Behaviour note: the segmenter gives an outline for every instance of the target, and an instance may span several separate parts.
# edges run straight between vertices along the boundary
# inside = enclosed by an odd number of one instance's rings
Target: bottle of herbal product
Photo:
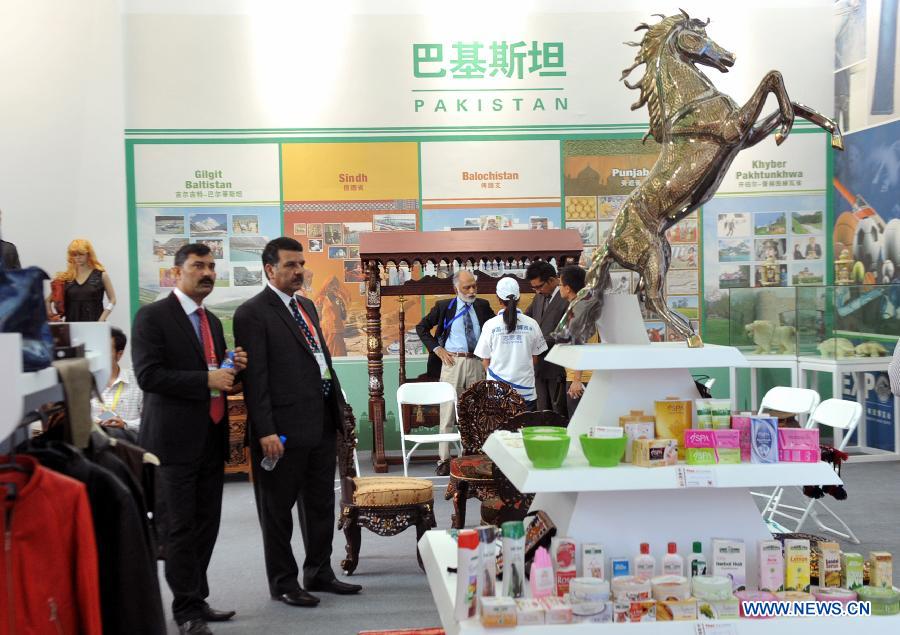
[[[707,561],[703,553],[701,541],[693,541],[692,552],[689,559],[690,573],[691,577],[703,575],[707,575]]]
[[[501,595],[514,598],[525,598],[525,533],[523,521],[506,521],[501,526],[503,561],[503,574]]]
[[[683,576],[685,563],[683,558],[677,551],[677,544],[674,542],[669,542],[667,546],[667,554],[663,557],[662,566],[662,575],[668,575]]]
[[[639,578],[648,580],[656,576],[656,562],[654,558],[650,553],[650,548],[649,543],[641,543],[640,548],[640,552],[634,559],[633,575]]]
[[[476,616],[477,608],[480,555],[478,531],[472,530],[461,530],[457,537],[458,549],[457,574],[455,617],[459,622]]]

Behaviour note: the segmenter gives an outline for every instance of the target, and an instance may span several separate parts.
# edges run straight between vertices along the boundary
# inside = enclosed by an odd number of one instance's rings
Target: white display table
[[[811,387],[817,387],[819,372],[829,372],[832,377],[832,397],[843,398],[843,375],[854,373],[854,386],[864,386],[864,374],[868,372],[885,372],[892,357],[866,357],[835,359],[825,358],[818,356],[799,356],[798,361],[800,387],[807,387],[807,371],[812,373]],[[853,462],[859,462],[863,460],[895,460],[900,454],[900,398],[894,395],[894,452],[868,446],[866,436],[866,390],[858,391],[857,398],[863,409],[863,417],[857,429],[857,444],[848,447],[848,451],[857,450],[868,456],[853,455]],[[835,429],[834,447],[840,446],[842,438],[842,430]]]
[[[482,627],[478,618],[457,622],[454,617],[456,575],[447,571],[448,567],[456,567],[456,543],[446,530],[431,530],[420,539],[419,546],[428,580],[443,627],[447,634],[485,635],[512,634],[531,635],[607,634],[631,634],[700,635],[717,633],[723,635],[794,635],[809,630],[819,635],[845,635],[864,632],[868,635],[894,635],[900,631],[900,617],[830,618],[788,618],[705,622],[701,621],[630,623],[622,624],[581,624],[526,626],[512,628],[490,629]]]
[[[596,424],[617,425],[619,416],[637,408],[653,414],[655,401],[670,396],[694,400],[698,395],[688,367],[746,367],[746,361],[736,348],[716,346],[688,349],[684,343],[649,344],[635,297],[608,295],[599,327],[603,345],[555,346],[547,360],[575,369],[595,370],[568,428],[572,441],[563,468],[544,470],[534,469],[515,435],[492,434],[483,449],[521,492],[536,493],[531,510],[545,510],[557,528],[557,536],[573,538],[578,543],[601,542],[608,557],[634,557],[641,542],[650,542],[651,552],[659,561],[669,541],[677,542],[680,554],[688,554],[692,541],[702,541],[709,562],[712,538],[741,539],[746,544],[748,585],[753,589],[757,575],[757,542],[772,537],[750,493],[749,487],[841,483],[836,473],[825,463],[753,465],[689,466],[646,468],[624,465],[611,468],[590,468],[583,456],[577,436]],[[421,539],[419,547],[442,623],[448,634],[489,632],[476,620],[457,622],[454,618],[455,576],[446,570],[456,565],[456,545],[446,531],[432,530]],[[703,621],[631,624],[583,624],[516,628],[515,632],[554,633],[588,632],[669,633],[704,635]],[[895,633],[900,629],[900,618],[826,619],[801,618],[817,632],[843,635],[848,632]],[[714,622],[720,633],[797,633],[799,626],[795,619]],[[580,548],[576,553],[576,565],[581,571]]]

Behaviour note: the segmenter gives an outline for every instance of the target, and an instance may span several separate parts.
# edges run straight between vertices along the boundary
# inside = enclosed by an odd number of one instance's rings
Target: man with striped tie
[[[205,602],[209,592],[206,574],[218,533],[223,489],[224,464],[227,452],[228,422],[225,394],[235,389],[235,375],[246,367],[247,355],[239,347],[234,350],[234,368],[219,368],[226,356],[226,347],[221,321],[202,304],[215,287],[216,263],[209,247],[201,244],[187,244],[177,251],[174,258],[177,287],[166,298],[143,307],[135,315],[132,332],[133,368],[144,397],[139,438],[140,445],[160,458],[158,482],[164,517],[166,560],[165,575],[173,594],[173,615],[181,633],[195,635],[211,633],[206,622],[229,620],[235,611],[217,611]]]
[[[337,581],[331,563],[334,526],[334,476],[336,461],[336,434],[339,429],[345,403],[313,302],[297,294],[303,288],[305,260],[301,244],[292,238],[282,237],[270,241],[263,250],[262,259],[268,285],[257,295],[243,303],[234,314],[235,341],[248,351],[251,362],[242,376],[247,413],[255,497],[263,539],[265,565],[271,598],[293,606],[316,606],[320,601],[309,590],[345,595],[360,592],[361,586]],[[297,504],[305,553],[302,586],[291,546],[293,528],[292,507]]]

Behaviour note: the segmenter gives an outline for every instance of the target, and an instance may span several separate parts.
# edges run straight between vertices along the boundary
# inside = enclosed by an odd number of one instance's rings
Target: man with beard
[[[176,289],[164,299],[141,308],[135,316],[132,333],[132,348],[134,371],[144,395],[138,444],[159,457],[161,464],[158,475],[161,502],[165,511],[166,578],[173,594],[173,614],[181,634],[204,635],[211,633],[206,622],[229,620],[235,611],[217,611],[205,602],[209,594],[207,571],[219,529],[225,464],[229,428],[225,393],[236,391],[235,375],[246,367],[247,357],[239,346],[234,352],[234,368],[219,368],[227,354],[221,321],[202,305],[214,288],[216,263],[209,247],[201,244],[189,244],[179,248],[174,257]]]
[[[417,334],[429,352],[428,375],[440,375],[440,381],[450,383],[456,390],[457,396],[473,384],[485,378],[485,371],[481,362],[474,353],[483,324],[493,317],[493,312],[487,300],[477,298],[477,277],[469,271],[461,269],[452,276],[456,296],[451,299],[439,300],[416,327]],[[453,404],[446,403],[441,405],[440,420],[440,433],[451,433],[456,422]],[[449,444],[441,442],[439,446],[440,461],[435,472],[444,477],[449,474]],[[435,335],[430,331],[436,327]]]

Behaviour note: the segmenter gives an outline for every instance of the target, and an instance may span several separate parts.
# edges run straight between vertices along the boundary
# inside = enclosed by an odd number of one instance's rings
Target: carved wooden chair
[[[534,498],[533,494],[522,493],[509,481],[499,468],[494,464],[493,469],[493,477],[496,483],[496,495],[481,502],[481,518],[485,523],[499,526],[504,522],[512,520],[524,520]],[[532,412],[522,412],[510,418],[503,429],[515,432],[525,427],[542,426],[567,427],[567,419],[562,415],[551,410]]]
[[[351,575],[358,565],[361,542],[361,529],[364,527],[381,536],[394,536],[415,525],[417,543],[426,531],[435,527],[433,486],[431,480],[396,476],[381,476],[361,477],[357,475],[354,463],[354,451],[357,440],[355,429],[356,424],[352,409],[346,405],[341,431],[338,435],[338,464],[341,481],[341,510],[337,529],[343,530],[347,541],[345,559],[340,563],[345,575]],[[417,547],[417,557],[420,568],[424,568]]]
[[[501,382],[485,380],[473,385],[460,395],[457,406],[458,424],[464,453],[459,457],[450,460],[450,478],[445,495],[446,500],[453,500],[454,512],[452,516],[452,527],[461,528],[465,527],[466,501],[474,497],[483,502],[496,495],[496,482],[493,476],[493,463],[482,451],[483,444],[494,430],[508,429],[508,422],[511,417],[525,411],[526,407],[524,399],[512,388]]]

